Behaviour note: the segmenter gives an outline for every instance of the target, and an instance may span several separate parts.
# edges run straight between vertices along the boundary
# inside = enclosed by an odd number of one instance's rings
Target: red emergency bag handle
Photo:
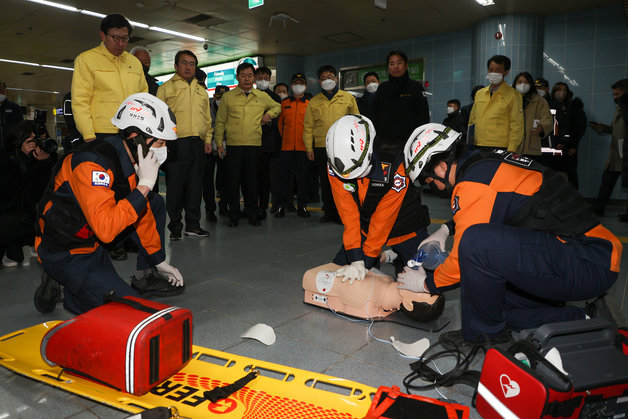
[[[137,310],[152,314],[159,312],[161,310],[151,307],[147,306],[138,301],[125,297],[120,297],[115,294],[115,292],[104,294],[104,303],[106,304],[112,302],[124,304],[129,306]],[[173,317],[170,313],[166,313],[162,316],[167,320]]]

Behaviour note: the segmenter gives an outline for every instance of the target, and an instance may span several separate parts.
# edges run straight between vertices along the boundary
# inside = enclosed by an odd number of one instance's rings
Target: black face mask
[[[148,75],[148,74],[150,67],[146,66],[147,65],[142,64],[144,74],[147,75]]]

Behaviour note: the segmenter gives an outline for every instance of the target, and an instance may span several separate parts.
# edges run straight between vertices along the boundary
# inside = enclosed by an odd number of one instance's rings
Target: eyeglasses
[[[114,41],[115,42],[119,42],[128,43],[130,38],[127,36],[123,36],[113,35],[108,33],[107,35],[111,37]]]

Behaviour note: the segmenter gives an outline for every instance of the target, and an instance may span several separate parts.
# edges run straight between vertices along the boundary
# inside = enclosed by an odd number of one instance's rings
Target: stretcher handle
[[[156,313],[161,310],[149,307],[137,301],[118,296],[114,293],[108,293],[110,294],[105,294],[104,299],[104,303],[114,302],[124,304],[130,306],[134,309],[152,314]]]
[[[532,336],[533,341],[538,342],[541,348],[545,348],[549,340],[555,337],[582,333],[608,330],[610,332],[609,336],[615,336],[616,332],[616,326],[613,322],[602,317],[591,318],[591,319],[553,323],[544,325],[538,328],[536,332]]]

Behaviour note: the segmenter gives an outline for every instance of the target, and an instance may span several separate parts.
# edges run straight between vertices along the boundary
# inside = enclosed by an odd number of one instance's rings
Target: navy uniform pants
[[[546,323],[585,319],[584,309],[565,305],[565,302],[592,299],[604,294],[617,279],[617,273],[591,262],[601,249],[597,245],[595,249],[585,241],[574,243],[563,243],[552,234],[503,225],[479,224],[468,227],[461,239],[458,249],[460,272],[462,332],[467,341],[474,341],[484,335],[491,337],[498,336],[508,328],[515,330],[537,327]],[[609,249],[608,259],[610,264],[611,253]]]
[[[113,291],[119,296],[140,296],[133,288],[119,276],[114,267],[107,251],[103,246],[99,246],[95,252],[86,254],[76,254],[72,255],[67,253],[48,254],[41,246],[38,250],[41,258],[44,271],[52,278],[64,286],[64,308],[75,314],[80,314],[103,304],[104,295]],[[164,201],[162,197],[151,192],[148,196],[151,209],[157,222],[157,227],[163,248],[166,217],[166,210]],[[137,263],[138,270],[148,269],[153,265],[149,260],[146,252],[139,242],[139,238],[134,230],[129,229],[122,233],[130,233],[130,237],[137,243],[139,249]]]

